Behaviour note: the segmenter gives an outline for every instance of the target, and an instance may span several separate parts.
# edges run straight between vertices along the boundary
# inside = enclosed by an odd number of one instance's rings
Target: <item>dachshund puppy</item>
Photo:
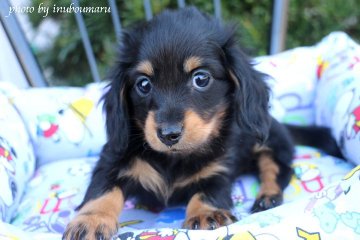
[[[214,229],[237,221],[229,211],[233,206],[231,197],[232,183],[242,173],[256,173],[261,183],[257,198],[252,208],[253,213],[281,205],[283,199],[282,191],[289,182],[292,172],[290,167],[293,154],[293,144],[287,130],[268,114],[269,89],[263,80],[263,75],[253,69],[248,59],[236,43],[234,27],[222,25],[219,21],[200,12],[194,8],[186,8],[178,11],[165,11],[151,21],[135,27],[124,33],[117,62],[111,76],[110,90],[104,96],[104,105],[108,140],[103,149],[99,160],[93,172],[92,178],[83,201],[79,207],[77,216],[70,222],[64,235],[64,239],[109,239],[117,230],[117,220],[127,198],[136,197],[138,201],[151,207],[161,207],[183,203],[187,203],[186,216],[183,227],[190,229]]]

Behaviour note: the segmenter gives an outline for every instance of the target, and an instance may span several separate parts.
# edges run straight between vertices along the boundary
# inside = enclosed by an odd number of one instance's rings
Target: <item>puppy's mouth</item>
[[[172,147],[168,147],[168,151],[165,152],[176,154],[179,153],[181,153],[185,150],[177,149],[175,145],[175,147],[170,146]]]
[[[219,135],[220,124],[224,114],[221,111],[208,120],[204,120],[199,114],[192,110],[187,110],[184,115],[184,119],[181,123],[161,125],[157,124],[155,120],[155,112],[151,111],[149,112],[145,122],[144,131],[145,139],[151,148],[157,151],[171,154],[188,153],[199,151],[208,145],[212,138]]]

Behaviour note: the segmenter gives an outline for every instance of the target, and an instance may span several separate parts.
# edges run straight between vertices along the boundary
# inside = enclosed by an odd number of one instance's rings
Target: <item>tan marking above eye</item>
[[[196,56],[194,56],[187,58],[184,62],[184,66],[183,64],[184,70],[185,72],[189,73],[195,69],[201,66],[202,62],[202,60],[201,58]]]
[[[154,71],[153,66],[149,60],[143,60],[145,61],[141,61],[136,67],[136,70],[139,72],[144,74],[150,76],[154,75]]]

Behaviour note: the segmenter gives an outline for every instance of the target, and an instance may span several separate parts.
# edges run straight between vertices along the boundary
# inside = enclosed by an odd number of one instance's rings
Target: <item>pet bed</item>
[[[249,210],[254,201],[259,185],[257,179],[249,175],[239,177],[233,187],[234,215],[240,220],[234,224],[211,231],[180,229],[185,215],[185,205],[164,209],[149,209],[136,203],[136,199],[129,199],[119,219],[119,230],[115,239],[177,240],[188,239],[257,239],[261,240],[290,239],[360,239],[360,143],[360,46],[343,33],[337,32],[329,35],[315,46],[298,48],[275,55],[256,58],[253,63],[257,69],[268,74],[267,82],[272,87],[271,112],[279,121],[301,125],[317,124],[330,127],[347,161],[328,156],[315,148],[303,146],[297,146],[293,164],[294,173],[290,185],[284,191],[285,202],[282,206],[266,211],[250,215]],[[104,119],[100,97],[106,89],[104,84],[91,84],[83,88],[63,87],[20,89],[8,84],[0,82],[0,239],[60,239],[66,225],[75,213],[73,209],[80,203],[90,179],[91,171],[105,140]]]

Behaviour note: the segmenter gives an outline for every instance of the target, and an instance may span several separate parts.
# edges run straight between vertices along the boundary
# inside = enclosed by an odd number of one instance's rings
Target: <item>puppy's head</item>
[[[252,132],[261,140],[265,138],[268,131],[268,93],[266,85],[262,82],[260,74],[253,70],[245,56],[236,45],[233,28],[223,27],[218,21],[203,14],[193,7],[173,12],[167,10],[150,22],[130,30],[124,34],[119,60],[114,69],[110,91],[105,95],[105,105],[107,116],[107,128],[109,141],[114,146],[125,147],[134,128],[141,129],[144,138],[151,148],[157,151],[169,153],[189,153],[206,148],[210,142],[220,136],[222,128],[231,125],[232,119],[236,119],[240,127],[245,131]]]

